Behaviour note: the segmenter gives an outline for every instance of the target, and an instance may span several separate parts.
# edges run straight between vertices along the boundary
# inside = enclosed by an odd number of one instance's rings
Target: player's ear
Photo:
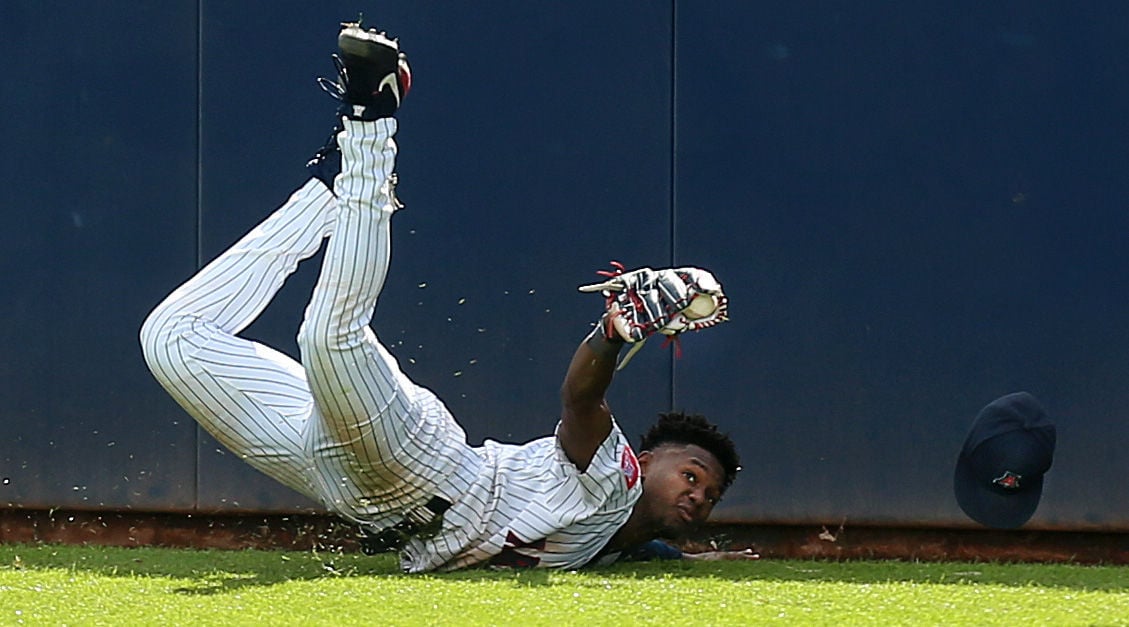
[[[640,473],[642,476],[646,476],[648,466],[653,459],[653,455],[651,451],[643,451],[637,455],[637,457],[640,467]]]

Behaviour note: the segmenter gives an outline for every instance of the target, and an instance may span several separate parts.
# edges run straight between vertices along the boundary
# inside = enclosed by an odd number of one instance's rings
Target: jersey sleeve
[[[573,475],[579,482],[587,496],[595,504],[616,506],[616,502],[622,500],[624,505],[633,504],[641,491],[639,462],[630,444],[617,423],[613,418],[611,431],[597,449],[585,472],[580,472],[566,454],[558,437],[554,439],[557,460],[569,475]]]

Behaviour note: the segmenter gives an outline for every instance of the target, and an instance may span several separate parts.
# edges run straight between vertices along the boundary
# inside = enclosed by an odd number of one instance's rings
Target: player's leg
[[[387,273],[390,256],[390,221],[397,207],[393,192],[393,171],[397,148],[393,138],[398,123],[391,116],[408,87],[406,63],[401,64],[396,44],[378,34],[356,30],[353,41],[347,28],[340,39],[345,67],[340,91],[347,104],[343,130],[338,136],[343,171],[335,178],[338,217],[298,340],[320,419],[310,422],[309,442],[318,468],[336,511],[357,520],[379,520],[417,508],[432,495],[452,501],[458,494],[449,477],[461,467],[474,467],[464,433],[435,395],[411,382],[390,353],[379,343],[369,324]],[[348,53],[352,50],[365,57],[359,60]]]
[[[323,183],[313,178],[289,198],[284,205],[172,293],[147,317],[140,334],[144,357],[153,374],[174,399],[218,441],[253,466],[290,487],[313,498],[319,498],[309,482],[310,461],[303,444],[303,428],[314,407],[304,371],[293,359],[264,345],[235,336],[263,311],[298,262],[314,254],[332,229],[336,213],[336,200]]]

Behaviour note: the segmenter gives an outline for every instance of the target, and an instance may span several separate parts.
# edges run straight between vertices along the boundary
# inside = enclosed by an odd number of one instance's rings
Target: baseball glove
[[[613,270],[598,271],[608,280],[578,287],[581,292],[601,292],[605,297],[605,312],[600,321],[607,338],[617,336],[634,345],[617,367],[622,369],[646,339],[655,334],[661,334],[674,341],[677,349],[677,336],[684,332],[710,327],[727,320],[728,302],[720,284],[711,273],[703,269],[690,267],[663,269],[640,268],[629,272],[621,263],[612,261]]]

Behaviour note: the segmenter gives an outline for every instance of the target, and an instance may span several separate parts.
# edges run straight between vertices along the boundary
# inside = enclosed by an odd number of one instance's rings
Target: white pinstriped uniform
[[[395,208],[390,180],[396,153],[394,118],[369,122],[348,120],[338,137],[343,167],[332,192],[312,178],[275,212],[171,294],[150,315],[140,331],[146,363],[169,394],[215,438],[254,467],[353,522],[374,531],[398,523],[437,495],[451,503],[437,535],[413,539],[403,551],[402,566],[411,572],[456,568],[514,558],[543,566],[578,567],[591,560],[627,518],[642,489],[633,472],[634,454],[616,426],[583,475],[568,461],[554,436],[517,446],[486,442],[483,447],[469,447],[464,432],[434,393],[410,381],[368,325],[387,272],[390,250],[390,220]],[[328,237],[326,256],[298,335],[301,364],[273,349],[236,335],[258,317],[300,261],[313,255]]]

